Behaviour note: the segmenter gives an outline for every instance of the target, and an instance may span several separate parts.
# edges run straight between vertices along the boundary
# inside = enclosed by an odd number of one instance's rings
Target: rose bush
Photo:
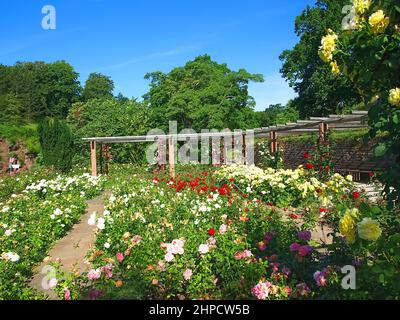
[[[44,259],[47,252],[51,247],[53,242],[65,235],[68,230],[78,221],[80,216],[85,210],[86,205],[85,200],[94,197],[103,188],[103,178],[97,179],[86,174],[75,176],[64,176],[59,175],[49,180],[42,179],[42,174],[29,176],[18,176],[18,185],[24,185],[25,189],[19,193],[10,195],[9,199],[4,199],[0,204],[0,299],[33,299],[41,297],[28,286],[28,281],[32,274],[34,267]]]
[[[59,273],[58,291],[61,298],[82,298],[197,299],[284,299],[367,298],[398,297],[398,262],[394,259],[384,278],[375,272],[389,263],[384,257],[394,257],[389,252],[396,249],[399,239],[394,230],[399,227],[399,220],[390,220],[384,208],[370,205],[362,192],[355,190],[351,182],[338,175],[323,183],[312,177],[304,170],[262,170],[256,167],[230,166],[214,171],[180,175],[176,180],[161,176],[149,178],[135,176],[127,181],[117,181],[103,216],[92,216],[89,222],[98,226],[96,246],[89,256],[94,268],[84,275]],[[285,183],[284,191],[293,193],[283,206],[270,203],[268,197],[263,198],[262,191],[275,189],[278,183]],[[347,265],[355,266],[357,273],[357,290],[344,290],[341,285],[342,277],[341,268]],[[322,225],[330,229],[330,242],[320,241],[315,228]],[[315,188],[304,187],[307,183]]]

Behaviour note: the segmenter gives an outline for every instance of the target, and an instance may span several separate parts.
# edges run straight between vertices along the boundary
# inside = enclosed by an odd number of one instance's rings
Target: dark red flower
[[[369,175],[371,178],[375,176],[374,172],[370,172]]]
[[[306,169],[308,170],[312,170],[314,167],[315,166],[311,163],[307,163],[306,165]]]
[[[327,209],[325,208],[320,208],[319,211],[321,213],[326,213],[327,211]]]
[[[310,158],[310,154],[307,152],[305,152],[303,156],[305,159],[309,159]]]
[[[361,197],[361,193],[357,191],[355,193],[354,191],[352,195],[354,200],[356,200],[360,198]]]
[[[216,232],[214,228],[210,228],[208,231],[208,233],[210,236],[214,236]]]

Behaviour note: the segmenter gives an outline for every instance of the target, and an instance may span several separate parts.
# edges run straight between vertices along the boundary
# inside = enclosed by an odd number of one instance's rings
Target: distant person
[[[14,157],[10,157],[9,160],[8,170],[10,174],[13,172],[13,166],[15,162],[16,159]]]

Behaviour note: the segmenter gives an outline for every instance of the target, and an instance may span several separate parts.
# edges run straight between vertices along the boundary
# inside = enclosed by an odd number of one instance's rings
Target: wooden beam
[[[247,160],[246,145],[246,133],[243,133],[242,136],[242,155],[243,157],[242,164],[245,165],[247,164]]]
[[[97,142],[93,141],[90,143],[91,151],[91,168],[92,176],[97,177],[97,164],[96,147],[96,143]]]
[[[168,140],[169,152],[169,171],[171,179],[176,177],[175,168],[175,143],[173,138],[169,138]]]
[[[270,134],[270,149],[271,153],[276,153],[278,149],[277,146],[277,132],[275,131],[271,131]]]

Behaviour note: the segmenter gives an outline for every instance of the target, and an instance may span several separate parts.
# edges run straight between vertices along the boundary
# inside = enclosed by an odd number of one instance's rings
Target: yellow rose
[[[356,224],[351,214],[347,213],[346,213],[343,218],[339,221],[339,229],[341,234],[346,237],[347,240],[349,244],[353,244],[355,242],[356,238],[355,239],[356,233]]]
[[[372,14],[369,19],[369,23],[372,29],[372,32],[375,34],[383,33],[386,29],[388,27],[389,23],[390,22],[389,17],[385,17],[383,10],[378,10],[378,11]]]
[[[390,90],[389,99],[389,103],[395,106],[400,106],[400,88],[395,87],[397,88],[393,89]]]
[[[370,241],[375,241],[380,237],[382,233],[382,229],[380,227],[378,222],[369,218],[365,218],[357,225],[359,238]]]
[[[326,62],[331,62],[333,59],[333,53],[336,49],[336,42],[338,38],[338,37],[333,31],[329,29],[327,35],[323,37],[321,41],[321,45],[319,48],[319,52],[318,52],[321,59]]]
[[[371,5],[372,1],[370,0],[353,0],[353,5],[355,10],[358,15],[361,15],[365,13],[365,11],[367,11]]]
[[[335,75],[339,75],[341,73],[340,70],[340,69],[336,61],[332,61],[330,64],[332,69],[332,73]]]

